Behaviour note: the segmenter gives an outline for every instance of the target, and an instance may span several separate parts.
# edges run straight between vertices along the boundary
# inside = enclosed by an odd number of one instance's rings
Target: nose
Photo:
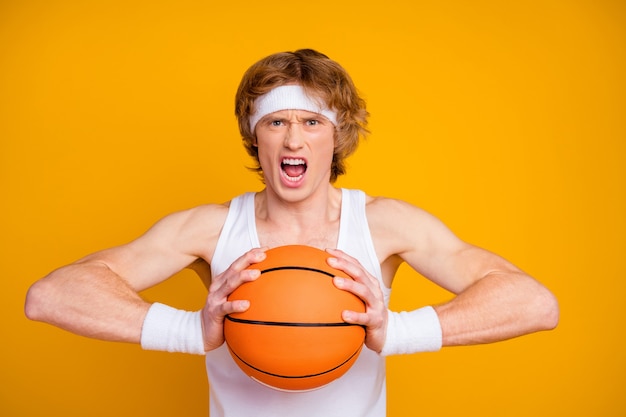
[[[290,123],[285,135],[284,142],[285,147],[291,150],[296,150],[302,148],[304,144],[304,138],[302,130],[300,123]]]

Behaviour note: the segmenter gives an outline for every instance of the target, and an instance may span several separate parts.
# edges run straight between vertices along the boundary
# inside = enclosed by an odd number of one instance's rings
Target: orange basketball
[[[325,260],[330,256],[325,252],[308,246],[293,245],[269,249],[265,260],[250,267],[261,270],[261,275],[256,281],[243,284],[228,297],[232,300],[243,299],[251,301],[248,311],[227,316],[224,325],[224,334],[230,353],[237,364],[247,375],[261,383],[281,390],[309,390],[323,386],[342,376],[355,362],[363,346],[365,331],[363,327],[344,322],[341,317],[342,310],[365,311],[364,303],[353,294],[336,288],[331,280],[335,276],[349,277],[344,273],[330,267]]]

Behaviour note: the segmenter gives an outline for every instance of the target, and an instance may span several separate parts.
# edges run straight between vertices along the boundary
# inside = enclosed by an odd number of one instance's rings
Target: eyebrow
[[[303,110],[293,109],[296,111],[306,112],[305,115],[296,114],[295,117],[298,120],[323,120],[333,123],[329,119],[322,114],[314,112]],[[284,111],[288,111],[291,109],[285,109],[263,116],[259,121],[276,120],[286,120],[291,118],[284,114],[276,114]]]

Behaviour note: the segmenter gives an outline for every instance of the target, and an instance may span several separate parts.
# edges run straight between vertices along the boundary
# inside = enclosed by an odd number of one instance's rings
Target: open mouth
[[[281,168],[284,174],[286,179],[294,182],[300,180],[303,176],[307,169],[307,165],[305,159],[295,158],[284,158],[281,163]]]

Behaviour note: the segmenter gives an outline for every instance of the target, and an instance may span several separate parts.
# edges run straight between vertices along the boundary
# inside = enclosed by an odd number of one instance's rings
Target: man
[[[211,416],[229,415],[240,416],[385,416],[385,360],[386,355],[438,350],[446,346],[496,342],[532,332],[554,328],[558,321],[558,304],[547,288],[502,258],[460,240],[437,219],[418,208],[399,200],[369,197],[361,191],[334,188],[333,183],[345,170],[344,159],[356,149],[359,140],[367,131],[367,111],[348,74],[340,65],[312,49],[271,55],[254,64],[243,77],[236,96],[236,113],[245,148],[254,157],[265,187],[261,192],[243,194],[224,204],[207,205],[166,216],[142,236],[128,244],[98,252],[51,273],[30,287],[25,312],[30,319],[45,321],[78,334],[106,340],[140,343],[144,348],[205,354],[210,384]],[[249,300],[227,300],[228,295],[243,283],[257,279],[260,271],[246,268],[265,258],[265,249],[289,244],[302,244],[328,250],[328,264],[349,274],[354,280],[335,278],[335,285],[360,297],[366,305],[365,313],[343,311],[343,320],[366,327],[365,347],[353,367],[343,377],[318,390],[297,393],[274,390],[249,379],[236,366],[224,345],[223,324],[225,315],[247,310]],[[457,296],[447,303],[399,313],[387,310],[394,273],[403,262]],[[187,312],[157,303],[148,304],[137,293],[159,283],[186,267],[196,270],[209,290],[206,304],[200,312]]]

